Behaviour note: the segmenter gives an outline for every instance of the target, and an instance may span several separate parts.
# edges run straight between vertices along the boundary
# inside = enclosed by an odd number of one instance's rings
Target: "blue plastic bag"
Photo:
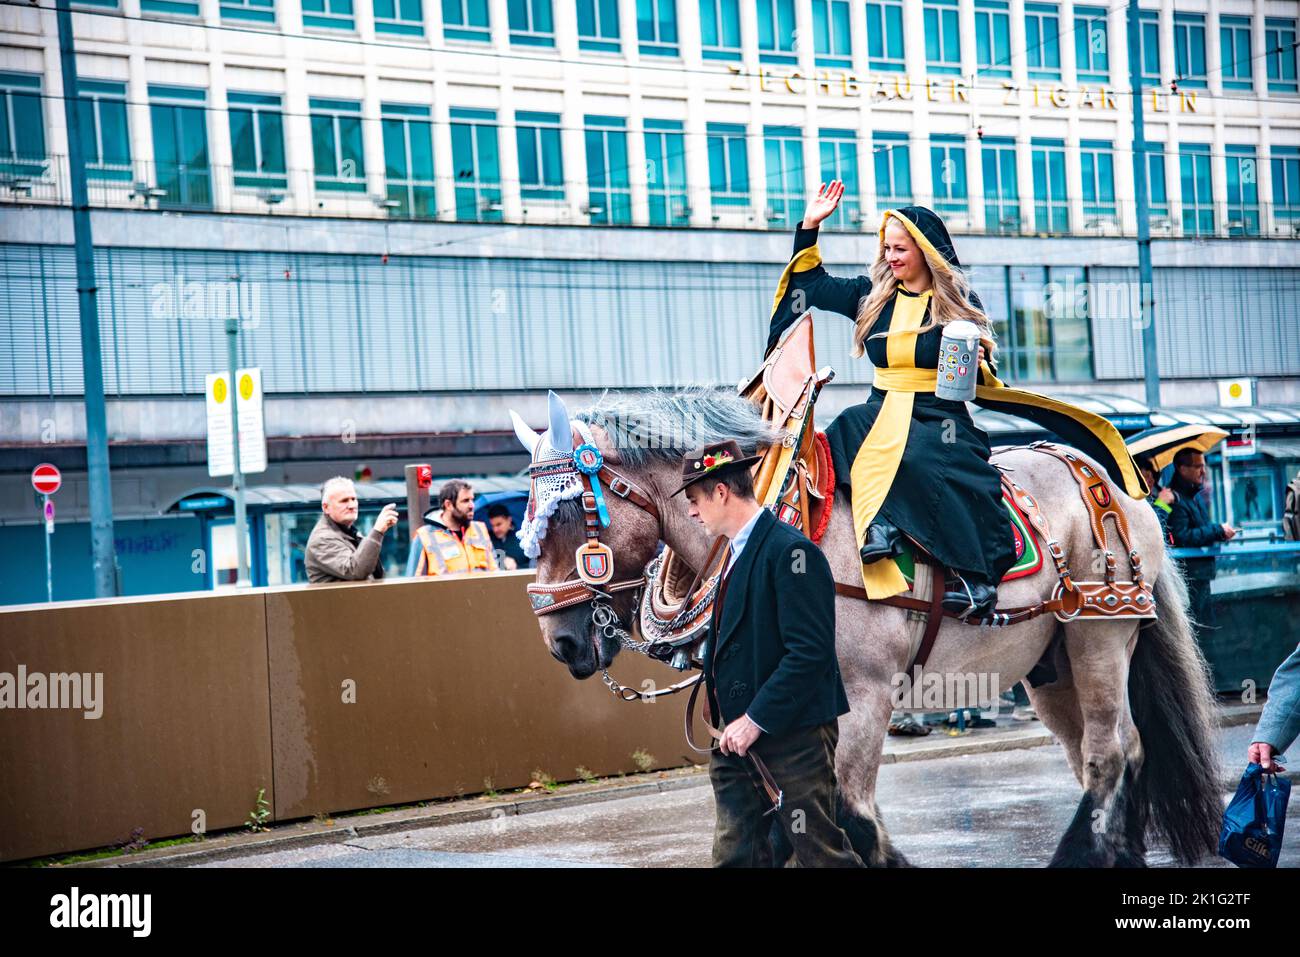
[[[1292,782],[1271,772],[1265,774],[1259,764],[1252,762],[1247,766],[1234,796],[1225,811],[1218,849],[1218,854],[1242,868],[1267,868],[1276,867],[1283,842],[1285,818]]]

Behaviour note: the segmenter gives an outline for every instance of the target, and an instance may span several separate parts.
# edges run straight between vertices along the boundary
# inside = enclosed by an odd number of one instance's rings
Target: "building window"
[[[271,94],[229,92],[228,97],[228,111],[235,187],[283,190],[287,187],[281,97]]]
[[[209,208],[212,200],[206,124],[205,90],[150,84],[148,90],[153,140],[156,184],[164,193],[159,199],[159,206],[186,208]]]
[[[1033,180],[1035,228],[1037,232],[1045,234],[1063,234],[1069,232],[1069,207],[1066,184],[1064,140],[1035,139],[1031,143],[1031,161]]]
[[[739,19],[739,0],[699,0],[701,31],[702,55],[704,59],[740,61],[742,57],[741,39]]]
[[[1080,267],[1014,267],[1009,268],[1008,318],[991,314],[1007,379],[1031,382],[1085,380],[1092,377],[1091,361],[1090,320],[1084,270]]]
[[[840,202],[834,213],[822,223],[823,228],[847,230],[858,230],[861,225],[861,185],[858,167],[858,155],[856,134],[853,130],[821,129],[819,133],[819,152],[821,181],[828,182],[838,179],[844,184],[844,191]]]
[[[964,140],[962,136],[934,134],[931,138],[931,172],[935,211],[943,214],[967,216],[969,212],[967,180],[966,154]]]
[[[191,0],[141,0],[140,10],[145,13],[156,13],[170,16],[191,17],[198,17],[200,13],[200,4]]]
[[[81,140],[88,179],[104,181],[130,181],[133,177],[126,105],[126,83],[83,79],[78,79],[78,89],[82,100],[81,119]]]
[[[1140,16],[1140,33],[1141,71],[1140,78],[1143,86],[1161,86],[1161,78],[1159,28],[1159,14],[1155,11],[1141,11]]]
[[[118,8],[118,0],[71,0],[72,4],[78,6],[90,6],[114,9]]]
[[[873,155],[878,209],[884,210],[912,204],[913,197],[910,166],[910,150],[907,133],[878,131],[873,134]]]
[[[564,189],[560,121],[560,114],[526,111],[517,111],[515,115],[516,138],[520,175],[521,197],[525,199],[548,200],[564,200]]]
[[[381,123],[384,148],[387,207],[391,217],[432,220],[438,216],[435,194],[432,131],[429,107],[421,105],[383,104],[381,108]]]
[[[1215,230],[1215,219],[1212,195],[1211,148],[1209,144],[1180,144],[1180,176],[1182,192],[1183,219],[1183,230],[1186,235],[1212,235]]]
[[[1181,86],[1192,88],[1203,88],[1207,85],[1205,16],[1200,14],[1175,13],[1174,36],[1176,82]]]
[[[707,128],[707,145],[710,174],[711,202],[714,208],[745,206],[749,204],[749,191],[745,126],[736,124],[708,123]]]
[[[1273,146],[1270,161],[1271,166],[1273,193],[1274,215],[1275,220],[1300,223],[1300,147],[1290,146]]]
[[[1171,225],[1165,167],[1165,155],[1160,144],[1147,143],[1146,150],[1148,186],[1148,200],[1150,224],[1152,229],[1168,230]]]
[[[490,43],[491,37],[488,0],[442,0],[444,35],[447,39],[472,41]]]
[[[1018,233],[1021,223],[1015,142],[1011,137],[986,137],[981,142],[986,231],[992,233]]]
[[[276,19],[275,8],[275,0],[220,0],[220,15],[223,20],[233,20],[262,23],[274,23]],[[116,6],[116,0],[112,0],[112,6]]]
[[[642,55],[675,56],[679,55],[675,5],[675,0],[637,0],[637,6],[639,51]]]
[[[330,192],[365,192],[366,188],[361,112],[360,102],[312,98],[309,100],[316,190]]]
[[[798,222],[803,210],[804,186],[801,132],[798,128],[786,126],[765,126],[764,131],[764,154],[766,178],[767,207],[765,217],[767,227],[774,229],[790,229]]]
[[[1225,145],[1225,164],[1227,199],[1227,231],[1230,236],[1258,236],[1260,232],[1260,212],[1259,208],[1257,160],[1255,147],[1247,145]]]
[[[1220,46],[1222,83],[1225,89],[1251,90],[1253,86],[1250,34],[1251,30],[1250,18],[1243,16],[1221,16],[1220,21]]]
[[[626,120],[620,117],[587,115],[585,119],[585,130],[589,200],[588,211],[591,224],[631,224],[631,194],[629,181]]]
[[[22,177],[43,177],[47,169],[46,145],[44,135],[41,99],[41,78],[37,75],[4,72],[0,74],[0,104],[3,108],[3,114],[0,118],[0,173]]]
[[[508,11],[509,39],[512,44],[530,46],[555,47],[555,39],[551,0],[507,0]]]
[[[994,77],[1008,77],[1012,76],[1011,63],[1009,21],[1009,4],[1004,0],[976,0],[974,13],[975,27],[976,62],[980,75]]]
[[[456,214],[457,220],[501,222],[503,218],[500,167],[495,110],[452,108],[450,112],[454,170]]]
[[[927,66],[930,73],[957,74],[961,72],[960,34],[957,0],[926,0],[923,11]]]
[[[1103,225],[1118,225],[1114,175],[1114,158],[1113,143],[1106,141],[1081,140],[1080,145],[1080,154],[1084,226],[1086,230]]]
[[[849,0],[812,0],[815,63],[819,66],[851,68],[852,62],[850,17],[851,9]]]
[[[581,50],[618,53],[621,49],[617,0],[577,0],[577,9],[579,44]]]
[[[650,224],[657,226],[684,226],[689,224],[691,213],[688,201],[683,126],[682,121],[646,119],[644,123]]]
[[[376,33],[418,36],[424,36],[422,0],[374,0],[374,20]]]
[[[301,0],[302,8],[302,17],[304,26],[326,29],[355,30],[355,21],[352,0]]]
[[[795,16],[794,0],[754,0],[756,6],[759,58],[761,62],[789,64],[796,64],[798,59],[794,51]]]
[[[869,0],[866,6],[869,69],[902,72],[906,69],[903,36],[903,0]]]
[[[1035,3],[1025,3],[1026,57],[1029,79],[1056,80],[1061,79],[1060,60],[1060,43],[1058,9],[1055,4]]]
[[[1269,18],[1265,20],[1265,47],[1269,90],[1273,92],[1296,93],[1300,90],[1297,79],[1297,58],[1300,53],[1297,48],[1297,23],[1293,20]]]
[[[1074,10],[1074,22],[1077,75],[1081,82],[1107,83],[1109,79],[1108,35],[1107,10],[1103,7],[1076,6]]]

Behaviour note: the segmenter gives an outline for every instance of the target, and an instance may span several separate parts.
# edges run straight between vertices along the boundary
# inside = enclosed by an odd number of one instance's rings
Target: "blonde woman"
[[[867,355],[877,372],[867,401],[847,408],[826,428],[839,486],[851,499],[868,597],[878,599],[904,591],[908,585],[893,560],[900,554],[906,536],[950,570],[942,604],[954,614],[984,618],[996,607],[997,585],[1016,560],[1015,544],[986,433],[975,425],[965,403],[939,399],[933,392],[943,327],[958,318],[976,323],[985,333],[977,354],[958,357],[981,368],[978,404],[1032,419],[1097,460],[1134,496],[1146,493],[1121,437],[1105,419],[1047,397],[1004,387],[993,374],[993,326],[968,283],[943,221],[927,207],[909,206],[884,212],[878,254],[868,274],[846,279],[832,276],[823,268],[817,242],[819,224],[834,212],[845,189],[839,180],[821,186],[796,229],[793,255],[779,282],[771,318],[768,352],[801,314],[813,307],[843,314],[854,321],[852,355]]]

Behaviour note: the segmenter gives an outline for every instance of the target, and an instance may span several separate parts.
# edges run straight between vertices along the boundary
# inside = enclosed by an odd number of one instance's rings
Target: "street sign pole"
[[[1142,95],[1141,30],[1138,0],[1128,0],[1127,32],[1133,117],[1133,141],[1132,158],[1134,179],[1142,332],[1144,390],[1146,403],[1151,412],[1160,406],[1160,387],[1154,307],[1154,294],[1151,252],[1147,150],[1145,138]]]
[[[229,397],[232,428],[232,486],[234,494],[234,529],[237,557],[236,586],[249,585],[247,542],[247,525],[243,475],[241,470],[238,413],[239,382],[237,377],[239,316],[237,311],[235,317],[226,317],[225,330],[227,334],[228,360],[230,383]],[[237,285],[236,302],[240,298]]]
[[[52,504],[47,493],[43,497],[43,504],[42,513],[44,518],[45,532],[45,550],[47,577],[47,601],[52,602],[52,570],[51,547],[51,537],[53,528],[52,511]]]

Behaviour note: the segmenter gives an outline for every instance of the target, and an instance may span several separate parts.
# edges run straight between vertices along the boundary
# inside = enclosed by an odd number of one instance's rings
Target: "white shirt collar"
[[[728,571],[738,559],[759,518],[765,509],[760,505],[744,526],[739,530],[731,541],[732,555],[731,561],[728,566]]]

